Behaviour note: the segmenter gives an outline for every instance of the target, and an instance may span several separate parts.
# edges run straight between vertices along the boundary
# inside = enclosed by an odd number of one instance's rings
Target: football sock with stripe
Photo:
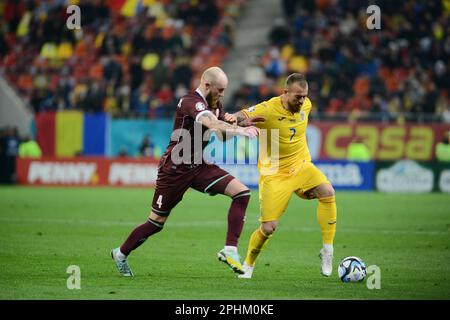
[[[267,243],[270,237],[263,232],[260,227],[258,229],[254,231],[250,238],[245,263],[250,266],[254,266],[256,260],[260,253]]]
[[[317,209],[317,219],[320,226],[322,232],[323,242],[325,244],[332,245],[335,236],[336,228],[336,220],[337,216],[336,201],[335,196],[319,198],[319,201]]]
[[[228,222],[226,240],[226,246],[237,246],[239,237],[240,237],[243,227],[245,219],[245,214],[250,198],[250,190],[246,190],[239,193],[232,197],[233,199],[228,212]]]
[[[136,227],[130,234],[124,243],[120,246],[120,250],[124,255],[128,256],[131,251],[137,248],[141,245],[152,235],[157,233],[163,229],[164,223],[160,223],[149,218],[146,222]]]

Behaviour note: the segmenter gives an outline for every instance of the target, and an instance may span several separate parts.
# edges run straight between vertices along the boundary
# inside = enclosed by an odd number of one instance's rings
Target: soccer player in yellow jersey
[[[308,84],[303,74],[293,73],[287,78],[283,94],[234,114],[238,122],[242,125],[253,119],[266,120],[256,123],[256,126],[267,131],[269,141],[278,135],[278,161],[274,167],[274,161],[270,162],[263,159],[265,151],[260,148],[258,167],[260,174],[259,185],[260,218],[261,226],[251,234],[244,266],[245,274],[238,276],[242,278],[251,278],[257,257],[276,229],[279,221],[284,212],[293,193],[304,199],[318,199],[317,218],[322,232],[323,246],[319,255],[321,259],[321,273],[325,276],[330,276],[332,272],[333,244],[336,227],[336,206],[334,189],[326,177],[312,162],[306,139],[306,131],[309,115],[312,105],[308,95]],[[268,147],[266,152],[267,156],[274,158],[275,151]]]

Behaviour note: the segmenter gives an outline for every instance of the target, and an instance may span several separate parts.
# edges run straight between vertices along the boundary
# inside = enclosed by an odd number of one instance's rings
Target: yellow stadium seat
[[[308,64],[307,59],[303,56],[293,56],[289,61],[288,67],[290,71],[295,72],[306,73],[308,69]]]
[[[105,34],[102,32],[101,32],[96,36],[94,44],[95,48],[100,48],[102,45],[104,40]]]
[[[288,44],[284,45],[281,51],[281,57],[286,61],[290,59],[294,52],[294,49],[292,45]]]
[[[53,59],[57,58],[58,54],[58,49],[56,44],[48,42],[44,44],[41,49],[40,56],[46,59]]]
[[[147,71],[151,70],[155,68],[159,61],[159,57],[157,54],[153,53],[148,53],[150,54],[146,54],[143,58],[141,64],[142,69],[146,70]]]
[[[126,17],[134,17],[136,14],[136,9],[138,4],[138,0],[126,0],[126,1],[122,8],[121,9],[121,14]]]
[[[58,58],[63,59],[67,59],[71,57],[73,53],[73,49],[71,44],[67,42],[64,42],[60,44],[58,48]]]
[[[23,37],[27,35],[29,31],[29,24],[31,20],[32,15],[31,12],[27,11],[22,17],[16,31],[17,36],[19,37]]]
[[[143,6],[148,7],[155,4],[156,0],[143,0],[142,3]]]

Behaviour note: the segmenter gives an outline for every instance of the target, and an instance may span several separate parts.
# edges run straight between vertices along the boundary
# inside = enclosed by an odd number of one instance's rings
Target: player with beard
[[[253,121],[259,118],[243,120],[239,126],[235,125],[237,119],[232,115],[224,112],[220,100],[223,96],[228,83],[227,75],[219,67],[211,67],[204,71],[198,88],[182,97],[177,105],[173,131],[170,142],[159,163],[156,187],[153,199],[151,212],[147,221],[135,228],[121,246],[112,250],[111,255],[120,274],[127,277],[134,276],[127,259],[130,253],[146,241],[151,236],[162,230],[165,223],[171,211],[182,199],[184,193],[189,187],[209,195],[223,194],[229,196],[232,200],[228,213],[228,224],[224,248],[217,253],[218,260],[225,262],[236,273],[244,274],[237,249],[238,240],[244,224],[245,213],[250,197],[250,192],[247,187],[227,172],[215,165],[206,163],[203,159],[203,150],[209,142],[203,140],[204,135],[207,130],[215,131],[220,138],[222,134],[227,134],[227,138],[236,135],[255,137],[259,134],[259,129],[253,126]],[[192,148],[182,148],[189,144]]]
[[[334,189],[326,177],[312,162],[306,139],[306,130],[308,122],[308,116],[312,107],[311,101],[308,97],[308,83],[302,74],[294,73],[287,77],[283,95],[279,96],[234,114],[238,122],[245,121],[251,117],[265,117],[265,122],[258,122],[256,126],[267,131],[268,142],[274,140],[278,146],[278,155],[272,150],[271,143],[267,143],[267,152],[261,149],[262,144],[260,140],[258,167],[259,173],[260,227],[251,235],[244,265],[245,274],[238,277],[242,278],[251,278],[256,259],[276,229],[279,221],[284,212],[293,193],[304,199],[318,199],[317,216],[322,233],[323,245],[319,255],[321,259],[321,273],[325,276],[330,276],[332,272],[333,244],[336,227],[336,206]]]

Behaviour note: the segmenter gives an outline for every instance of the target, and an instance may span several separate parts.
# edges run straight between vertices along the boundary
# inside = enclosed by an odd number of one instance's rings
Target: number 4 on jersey
[[[157,204],[160,209],[162,205],[162,201],[163,195],[159,195],[158,200],[157,198],[156,204]]]

